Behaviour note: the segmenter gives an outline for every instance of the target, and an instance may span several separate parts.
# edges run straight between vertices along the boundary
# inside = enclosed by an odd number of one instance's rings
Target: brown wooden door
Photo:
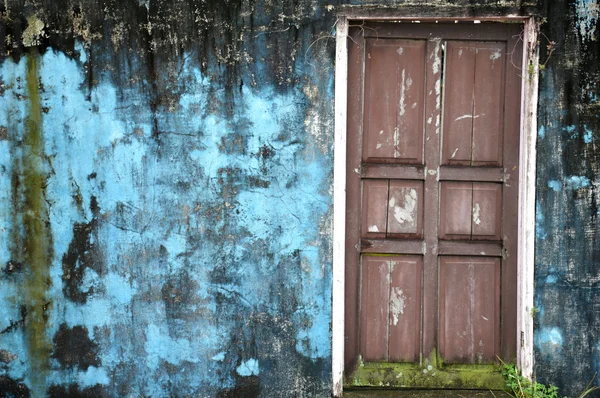
[[[521,25],[493,23],[460,24],[371,23],[351,28],[349,43],[346,286],[346,383],[351,385],[445,387],[493,387],[502,382],[495,372],[497,357],[512,363],[516,355],[516,270],[520,92],[521,80]]]

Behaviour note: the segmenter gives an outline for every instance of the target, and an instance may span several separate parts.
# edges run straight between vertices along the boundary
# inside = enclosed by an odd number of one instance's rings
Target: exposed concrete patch
[[[27,28],[23,31],[22,36],[22,42],[25,47],[31,47],[36,46],[40,44],[44,34],[45,23],[35,15],[34,15],[27,18]]]

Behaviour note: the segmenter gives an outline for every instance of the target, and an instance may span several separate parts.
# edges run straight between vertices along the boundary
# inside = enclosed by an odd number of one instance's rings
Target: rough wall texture
[[[1,65],[0,210],[0,391],[19,396],[153,396],[282,396],[321,396],[330,394],[331,240],[331,209],[333,49],[331,12],[307,2],[279,3],[176,1],[54,2],[10,3],[2,8],[4,61]]]
[[[600,197],[598,173],[600,169],[600,50],[598,22],[600,7],[597,1],[590,0],[546,2],[541,12],[548,20],[542,27],[542,63],[548,58],[547,41],[556,41],[556,51],[551,55],[540,81],[538,152],[535,304],[537,308],[535,336],[537,378],[563,386],[563,392],[570,396],[577,396],[600,370],[600,238],[598,230]]]
[[[0,10],[0,310],[0,396],[219,396],[326,396],[330,395],[331,244],[333,108],[335,3],[315,0],[175,0],[165,1],[143,0],[6,0]],[[568,395],[580,390],[600,367],[600,325],[596,293],[600,269],[596,238],[599,111],[597,93],[600,68],[597,32],[599,9],[596,1],[547,1],[539,4],[546,40],[558,42],[541,78],[536,273],[536,304],[539,310],[536,337],[537,377],[560,385]],[[409,11],[475,15],[493,6],[505,12],[520,12],[532,2],[463,1],[411,2]],[[407,2],[381,1],[380,6],[407,6]]]

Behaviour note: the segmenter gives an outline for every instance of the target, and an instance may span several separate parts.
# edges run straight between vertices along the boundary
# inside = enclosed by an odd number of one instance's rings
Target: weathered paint
[[[0,341],[4,359],[0,365],[0,391],[30,391],[32,395],[141,396],[286,396],[291,389],[299,396],[324,395],[331,389],[330,374],[331,260],[330,239],[333,77],[331,61],[318,65],[320,58],[330,59],[332,43],[320,42],[310,47],[314,27],[304,30],[302,44],[269,36],[270,22],[258,14],[245,52],[257,61],[246,61],[244,71],[235,72],[234,59],[217,61],[219,51],[209,54],[205,65],[192,50],[151,61],[152,51],[139,49],[130,54],[129,40],[112,34],[110,42],[79,39],[49,47],[44,33],[54,14],[41,12],[36,19],[45,22],[27,31],[27,46],[45,43],[36,50],[23,50],[17,58],[2,60],[0,75],[3,81],[0,120],[8,135],[0,141],[2,169],[1,220]],[[268,57],[289,44],[296,59]],[[288,19],[294,32],[297,18],[312,18],[310,9]],[[79,13],[93,12],[83,5]]]
[[[600,319],[597,315],[600,307],[600,297],[598,293],[600,266],[596,260],[600,254],[597,232],[598,208],[598,174],[600,167],[598,160],[597,135],[600,130],[600,110],[597,103],[600,69],[598,59],[598,2],[591,0],[549,2],[542,10],[547,21],[542,25],[541,62],[547,58],[549,41],[554,41],[554,51],[540,77],[537,183],[536,232],[535,305],[539,312],[534,314],[535,330],[535,372],[539,381],[556,384],[561,388],[561,395],[578,396],[600,369],[598,361],[597,344],[600,333]]]
[[[337,1],[204,1],[196,0],[95,2],[9,0],[0,5],[0,336],[0,389],[16,395],[93,396],[151,395],[262,396],[327,396],[331,388],[331,247],[333,108],[333,34]],[[538,140],[538,193],[536,209],[536,373],[539,380],[560,385],[564,394],[577,395],[600,368],[600,339],[597,232],[599,163],[596,134],[600,131],[598,39],[599,2],[592,0],[537,1],[544,36],[557,44],[541,75]],[[450,7],[440,12],[475,16],[499,2],[439,1],[430,4]],[[502,2],[499,13],[531,9],[535,2]],[[410,3],[410,12],[436,13],[407,1],[368,1],[388,7]],[[543,39],[541,61],[548,52]]]

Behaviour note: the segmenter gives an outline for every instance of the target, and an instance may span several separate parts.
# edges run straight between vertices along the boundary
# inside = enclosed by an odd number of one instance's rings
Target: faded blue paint
[[[52,28],[55,11],[37,10],[56,49],[43,52],[40,61],[45,163],[39,166],[48,174],[46,190],[54,255],[51,262],[47,335],[56,355],[50,358],[46,384],[61,388],[98,389],[86,396],[281,396],[291,391],[298,396],[329,396],[331,384],[331,194],[333,118],[333,56],[334,8],[327,2],[218,2],[194,11],[193,25],[185,21],[193,2],[169,0],[156,7],[147,0],[108,3],[103,12],[116,18],[106,23],[85,0],[81,11],[68,12],[66,29]],[[563,395],[577,396],[600,367],[598,269],[599,256],[597,175],[600,170],[593,132],[599,130],[598,91],[600,73],[596,45],[599,9],[597,0],[578,0],[570,2],[539,1],[539,10],[549,10],[540,43],[546,68],[540,76],[536,216],[535,347],[537,379],[560,385]],[[20,326],[20,290],[27,272],[7,273],[11,256],[19,251],[12,241],[25,232],[10,177],[21,170],[23,126],[28,107],[25,81],[27,49],[19,61],[18,37],[11,38],[15,59],[1,62],[0,126],[9,130],[9,139],[0,139],[0,323],[0,332],[16,322],[17,327],[0,335],[0,347],[18,358],[0,366],[0,384],[5,376],[31,387],[33,381],[26,334]],[[70,364],[58,353],[61,330],[77,335],[92,348],[69,354],[99,358],[91,364]],[[27,16],[15,9],[20,2],[8,2],[11,18],[0,23],[23,22]],[[556,41],[556,51],[545,61],[546,41]],[[403,2],[382,0],[379,4],[400,7]],[[62,263],[69,254],[75,259],[70,269]],[[220,35],[202,38],[197,32],[216,32]],[[169,9],[177,20],[163,19]],[[126,13],[113,12],[121,5],[128,8]],[[97,257],[84,267],[89,253]],[[130,26],[115,35],[114,27]],[[120,15],[127,15],[126,23],[119,24]]]
[[[594,351],[593,354],[595,358],[594,369],[595,367],[596,372],[600,371],[600,341],[598,341],[596,345],[593,348]]]
[[[571,190],[574,190],[584,188],[590,186],[590,182],[588,178],[584,176],[569,176],[564,179],[564,188]],[[563,190],[563,182],[556,180],[549,180],[547,184],[548,188],[549,188],[556,192],[559,192]]]
[[[536,228],[535,226],[536,232],[536,238],[538,239],[542,239],[542,240],[546,238],[546,233],[544,229],[544,217],[539,201],[536,204]]]
[[[225,358],[225,352],[220,352],[212,357],[213,360],[218,361],[223,361]]]
[[[562,183],[562,182],[555,180],[549,180],[548,183],[548,187],[552,189],[552,190],[556,192],[560,192],[561,191],[563,186]]]
[[[543,310],[535,319],[535,373],[540,382],[559,385],[561,396],[579,396],[598,370],[596,346],[600,332],[598,281],[599,270],[597,261],[600,251],[599,240],[597,235],[600,198],[596,189],[598,172],[598,151],[594,134],[599,128],[597,97],[599,64],[596,52],[590,50],[597,47],[598,1],[577,0],[561,6],[553,5],[558,12],[548,16],[549,24],[542,25],[541,59],[545,56],[544,40],[555,41],[556,50],[550,58],[549,67],[541,74],[538,110],[538,125],[547,127],[545,137],[537,140],[537,171],[535,273],[535,305]]]
[[[534,343],[538,349],[544,352],[553,352],[558,351],[562,348],[563,342],[563,337],[559,328],[555,327],[548,328],[543,328],[536,333],[534,339]]]
[[[567,133],[568,133],[568,137],[572,139],[577,137],[578,133],[577,130],[577,126],[573,125],[567,125],[569,126],[565,126],[562,130]]]
[[[587,125],[584,125],[584,132],[583,139],[586,144],[588,144],[592,142],[593,138],[593,133],[591,129],[589,129]]]
[[[236,372],[241,376],[258,376],[260,372],[259,365],[258,361],[256,359],[252,358],[245,361],[243,361],[240,366],[236,369]]]
[[[277,92],[274,87],[243,88],[237,96],[233,115],[227,116],[211,105],[226,102],[225,92],[189,62],[181,66],[182,89],[177,113],[161,112],[156,115],[162,133],[159,144],[151,135],[152,115],[142,91],[133,90],[125,96],[109,79],[101,78],[87,99],[83,90],[85,49],[78,44],[79,63],[59,52],[47,51],[42,57],[40,75],[46,91],[41,98],[48,111],[43,117],[46,156],[51,157],[53,172],[49,175],[46,198],[49,203],[55,257],[51,269],[52,284],[48,295],[54,300],[48,324],[48,336],[54,336],[60,324],[86,327],[92,340],[100,344],[100,367],[64,372],[54,360],[49,384],[76,380],[80,386],[127,386],[129,392],[164,397],[165,364],[181,367],[177,393],[212,393],[235,385],[237,376],[259,376],[259,361],[273,362],[272,349],[257,347],[253,341],[266,338],[252,335],[279,319],[293,335],[271,335],[272,344],[285,345],[288,338],[298,354],[309,361],[330,360],[331,260],[321,234],[329,231],[331,168],[331,123],[320,122],[331,116],[332,75],[321,93],[315,85],[309,98],[300,88]],[[84,304],[64,300],[63,257],[72,244],[74,223],[88,223],[95,217],[90,207],[93,196],[100,210],[97,232],[89,240],[101,247],[103,272],[86,268],[79,290],[93,290]],[[25,342],[19,332],[0,335],[0,347],[7,347],[21,359],[10,364],[9,376],[15,379],[28,381],[28,366]],[[0,250],[0,265],[11,260],[7,242],[12,226],[10,222],[10,172],[2,173],[0,198],[3,211]],[[17,124],[25,110],[9,87],[0,106],[0,116]],[[0,69],[4,80],[24,78],[24,59],[18,64],[6,60]],[[12,281],[0,279],[0,300],[5,303],[19,302]],[[0,306],[0,330],[17,317],[17,305]],[[117,376],[114,371],[124,363],[136,363],[136,374]],[[0,142],[3,166],[10,168],[7,140]],[[326,106],[315,119],[308,111],[322,100]],[[306,388],[328,388],[328,379],[312,381]],[[276,378],[272,367],[266,377]],[[289,357],[291,367],[301,368]],[[70,198],[81,197],[81,204]],[[176,284],[165,288],[168,280]]]
[[[600,13],[600,8],[596,0],[577,0],[576,4],[577,22],[579,33],[581,37],[584,41],[589,40],[595,40],[597,36],[597,24]]]
[[[590,182],[588,178],[584,176],[570,176],[566,178],[565,179],[565,187],[569,189],[579,189],[584,188],[590,186]]]

